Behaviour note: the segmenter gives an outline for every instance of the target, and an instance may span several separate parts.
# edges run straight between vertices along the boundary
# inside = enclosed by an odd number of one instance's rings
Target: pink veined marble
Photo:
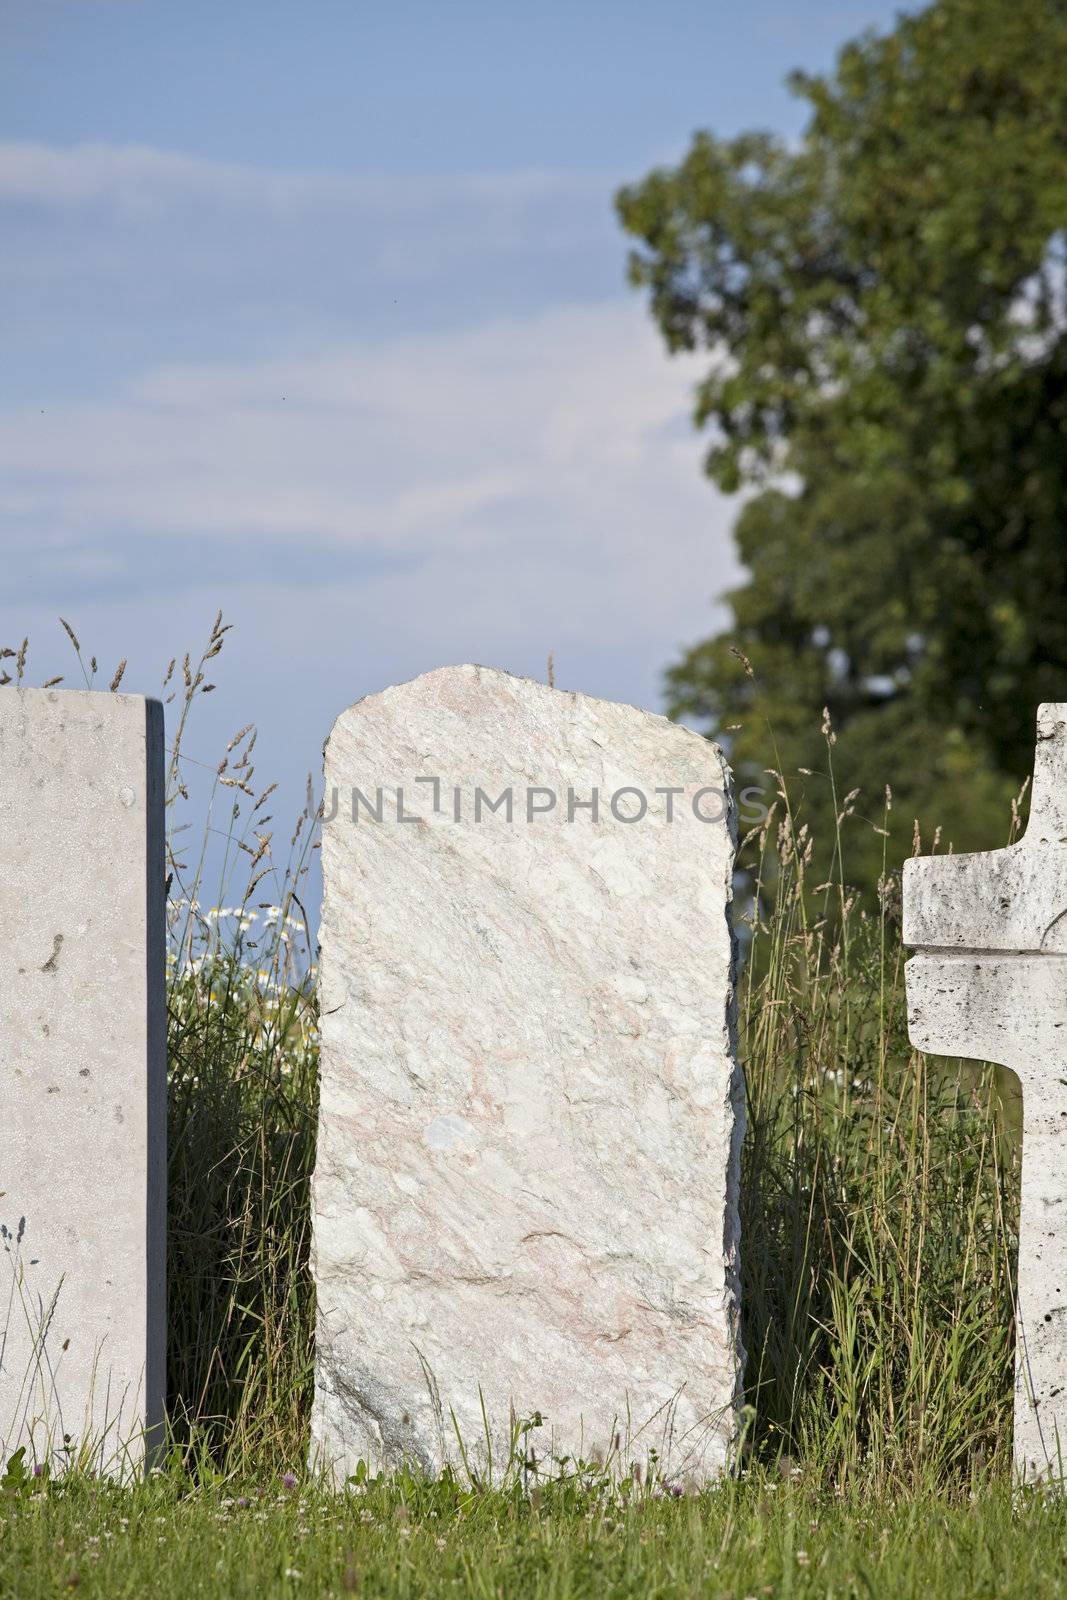
[[[335,1474],[408,1460],[434,1472],[447,1461],[498,1474],[520,1424],[523,1450],[550,1472],[562,1457],[609,1458],[622,1470],[656,1452],[664,1473],[699,1481],[723,1468],[735,1437],[739,1390],[737,1181],[744,1095],[733,1040],[734,951],[727,916],[734,848],[732,792],[717,747],[660,717],[472,665],[444,669],[363,700],[341,715],[327,743],[321,972],[322,1096],[314,1201],[314,1261],[318,1317],[312,1461]]]

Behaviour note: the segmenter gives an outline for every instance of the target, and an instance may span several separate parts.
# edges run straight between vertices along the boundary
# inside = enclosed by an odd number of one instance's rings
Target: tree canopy
[[[656,171],[618,195],[620,221],[637,242],[629,259],[632,282],[646,291],[668,349],[708,352],[694,415],[709,437],[707,471],[722,491],[743,493],[735,534],[748,579],[728,596],[733,624],[690,650],[668,671],[670,709],[723,735],[741,775],[782,762],[816,828],[833,818],[819,723],[825,705],[840,735],[838,795],[860,785],[859,808],[879,822],[885,783],[895,794],[893,853],[910,846],[913,815],[943,827],[958,849],[1002,843],[1010,796],[1030,769],[1036,703],[1067,698],[1067,0],[939,0],[882,36],[866,35],[842,49],[832,75],[790,80],[812,111],[799,145],[759,131],[724,140],[701,132],[677,169]],[[880,838],[857,840],[853,876],[871,881],[882,856]]]

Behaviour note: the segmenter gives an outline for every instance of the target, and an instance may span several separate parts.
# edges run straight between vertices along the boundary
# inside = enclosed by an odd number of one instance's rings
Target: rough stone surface
[[[1015,1462],[1027,1479],[1061,1480],[1067,1467],[1067,961],[1067,704],[1040,706],[1030,820],[1023,840],[1005,849],[969,855],[919,858],[906,864],[904,880],[904,941],[921,949],[906,966],[910,1037],[917,1047],[936,1053],[991,1061],[1009,1068],[1022,1081],[1024,1113],[1015,1400]]]
[[[341,715],[326,746],[326,814],[321,944],[322,1103],[313,1215],[318,1324],[312,1460],[339,1473],[409,1459],[432,1471],[461,1453],[485,1471],[490,1441],[497,1470],[507,1455],[509,1419],[543,1418],[526,1437],[538,1460],[600,1454],[624,1466],[656,1449],[666,1472],[695,1480],[722,1468],[733,1436],[739,1379],[736,1183],[744,1097],[732,1046],[733,950],[727,919],[733,852],[728,777],[718,749],[665,719],[480,667],[444,669],[362,701]],[[474,821],[475,788],[494,800],[512,787],[513,820],[481,803]],[[350,820],[353,786],[383,815]],[[616,820],[641,806],[625,785],[648,796],[642,821]],[[568,803],[587,801],[599,789],[599,817]],[[663,786],[678,788],[668,824]]]
[[[0,1220],[5,1228],[0,1299],[0,1454],[26,1445],[28,1459],[64,1461],[63,1435],[100,1470],[120,1474],[139,1464],[161,1418],[164,1391],[165,1059],[163,816],[163,718],[160,703],[129,695],[4,687],[0,689],[0,1048],[4,1075],[4,1114],[0,1122]]]

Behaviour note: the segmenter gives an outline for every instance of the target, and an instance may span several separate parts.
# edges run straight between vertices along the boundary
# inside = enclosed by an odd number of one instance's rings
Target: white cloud
[[[60,208],[105,205],[135,213],[162,212],[189,202],[215,201],[291,212],[325,206],[388,209],[398,214],[465,202],[509,210],[546,198],[555,201],[568,194],[585,199],[612,181],[604,175],[557,171],[550,169],[487,174],[450,174],[431,176],[383,176],[296,170],[290,171],[203,159],[150,146],[86,143],[65,147],[37,142],[0,140],[0,201]]]
[[[607,554],[632,539],[664,539],[660,508],[673,507],[671,545],[706,525],[713,498],[699,476],[699,445],[684,428],[694,365],[666,361],[636,302],[556,309],[522,321],[505,319],[468,332],[356,345],[300,358],[159,369],[124,387],[114,398],[6,412],[0,434],[0,519],[9,549],[45,538],[55,548],[75,548],[97,530],[162,537],[186,534],[277,539],[305,538],[355,549],[386,551],[471,550],[495,543],[492,515],[548,522],[541,536],[550,547],[576,536]]]
[[[53,371],[64,364],[86,376],[129,374],[161,359],[238,357],[305,346],[305,334],[347,338],[373,330],[380,336],[473,325],[495,315],[524,315],[550,301],[595,299],[619,292],[626,250],[613,220],[611,177],[554,172],[409,178],[290,172],[207,161],[149,148],[91,145],[67,148],[0,142],[0,326],[5,318],[6,378],[35,398],[41,393],[42,352]]]
[[[39,590],[43,571],[57,595],[92,581],[94,564],[107,557],[100,578],[143,598],[160,574],[160,560],[144,558],[149,540],[168,553],[187,547],[212,552],[219,582],[233,587],[241,570],[258,576],[302,564],[307,584],[376,587],[378,624],[417,632],[444,605],[450,645],[434,620],[441,648],[462,657],[467,636],[486,639],[492,618],[505,618],[513,650],[563,631],[589,655],[617,650],[620,624],[634,645],[669,658],[678,642],[706,625],[709,600],[735,573],[727,532],[731,511],[700,474],[701,446],[686,424],[695,363],[667,361],[637,302],[555,309],[524,320],[501,320],[475,330],[250,363],[165,367],[145,374],[105,400],[12,410],[0,416],[0,526],[10,574]]]
[[[698,360],[668,360],[638,298],[620,298],[621,242],[608,230],[588,261],[593,198],[565,178],[436,179],[401,187],[363,179],[278,176],[137,150],[56,151],[0,146],[0,226],[7,227],[0,283],[21,283],[37,314],[20,321],[24,398],[0,412],[0,645],[31,633],[36,679],[71,668],[55,615],[68,615],[102,663],[130,657],[127,686],[152,693],[167,658],[192,646],[220,605],[235,624],[194,750],[213,766],[219,740],[251,717],[261,723],[264,767],[294,801],[334,715],[357,696],[448,661],[478,660],[537,675],[554,649],[560,685],[657,707],[661,669],[716,622],[712,598],[737,577],[728,527],[734,510],[707,485],[688,417]],[[388,262],[408,254],[425,285],[408,305]]]

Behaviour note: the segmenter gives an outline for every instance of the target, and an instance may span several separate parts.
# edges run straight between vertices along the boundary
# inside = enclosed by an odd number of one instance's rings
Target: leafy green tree
[[[833,822],[820,727],[824,705],[842,738],[834,751],[838,797],[859,784],[858,809],[879,824],[885,783],[894,785],[892,855],[909,849],[914,815],[962,848],[993,847],[1003,839],[1010,796],[1030,769],[1036,703],[1067,698],[1067,10],[1065,0],[940,0],[881,37],[867,35],[843,48],[832,76],[791,79],[812,110],[799,146],[758,131],[727,140],[700,133],[677,169],[656,171],[617,196],[621,223],[639,241],[630,258],[631,281],[646,289],[668,349],[708,352],[695,418],[710,434],[707,471],[722,491],[744,493],[735,536],[749,578],[730,595],[732,627],[690,650],[668,673],[671,710],[724,734],[741,775],[781,763],[816,830]],[[852,878],[871,882],[879,870],[883,841],[869,830],[853,844]]]

